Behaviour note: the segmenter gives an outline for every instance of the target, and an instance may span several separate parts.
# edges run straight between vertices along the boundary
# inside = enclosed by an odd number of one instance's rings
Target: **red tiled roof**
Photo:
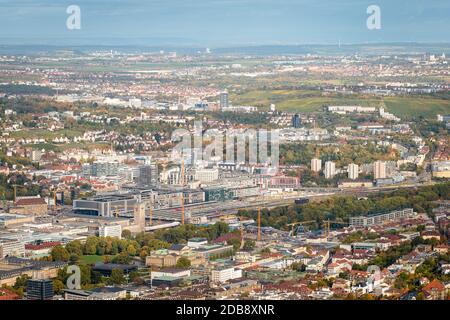
[[[16,300],[20,299],[19,295],[18,295],[12,291],[8,290],[9,289],[0,288],[0,300]]]
[[[423,288],[423,291],[428,292],[434,291],[435,290],[440,291],[444,291],[445,289],[445,287],[443,283],[436,279],[435,279]]]
[[[440,237],[440,233],[436,231],[424,231],[423,233],[422,231],[422,236],[433,236]]]
[[[232,239],[240,239],[240,235],[233,233],[229,233],[224,235],[223,235],[219,237],[213,241],[215,243],[219,243],[226,242]]]
[[[27,198],[23,199],[20,199],[16,201],[16,205],[21,206],[32,206],[44,204],[47,204],[44,199],[40,198]]]
[[[20,199],[16,201],[16,205],[20,206],[37,205],[45,205],[46,203],[44,199],[42,198],[23,198],[25,199]]]
[[[55,247],[61,245],[61,243],[59,242],[46,242],[38,245],[28,244],[25,245],[25,249],[30,250],[38,250]]]

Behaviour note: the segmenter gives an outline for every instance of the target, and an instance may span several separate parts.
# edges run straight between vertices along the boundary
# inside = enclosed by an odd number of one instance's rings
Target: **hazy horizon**
[[[210,0],[152,0],[148,1],[130,0],[125,2],[117,0],[75,0],[71,1],[59,0],[0,0],[0,45],[124,45],[153,46],[157,45],[212,47],[275,45],[314,45],[384,43],[450,43],[450,2],[443,0],[426,1],[422,0],[409,1],[367,0]],[[66,21],[69,15],[65,11],[69,5],[78,5],[81,10],[81,30],[67,30]],[[368,5],[379,5],[381,12],[381,30],[369,30],[366,25]]]

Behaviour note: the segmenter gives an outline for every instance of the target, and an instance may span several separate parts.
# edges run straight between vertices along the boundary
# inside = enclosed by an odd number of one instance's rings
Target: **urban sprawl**
[[[215,53],[213,48],[190,52],[95,50],[51,50],[44,53],[0,54],[0,299],[57,300],[267,300],[375,299],[442,300],[450,298],[450,95],[450,75],[448,49],[398,48],[394,46],[377,51],[362,48],[358,54],[337,52],[298,54]]]

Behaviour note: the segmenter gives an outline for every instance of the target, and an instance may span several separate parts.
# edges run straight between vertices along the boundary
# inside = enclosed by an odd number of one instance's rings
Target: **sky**
[[[384,42],[450,42],[450,0],[444,0],[181,0],[0,0],[0,44],[35,44],[76,45],[91,44],[114,45],[185,45],[215,47],[239,45],[296,44],[355,44]],[[66,21],[69,16],[65,11],[69,5],[78,5],[81,11],[81,30],[69,30],[66,26]],[[366,21],[369,16],[366,11],[369,5],[378,5],[381,13],[381,29],[371,30],[367,28]]]

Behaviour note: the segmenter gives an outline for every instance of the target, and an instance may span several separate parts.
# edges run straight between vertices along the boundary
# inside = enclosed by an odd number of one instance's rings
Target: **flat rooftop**
[[[14,214],[4,213],[0,213],[0,221],[7,221],[19,219],[28,217],[30,217],[26,215]]]

